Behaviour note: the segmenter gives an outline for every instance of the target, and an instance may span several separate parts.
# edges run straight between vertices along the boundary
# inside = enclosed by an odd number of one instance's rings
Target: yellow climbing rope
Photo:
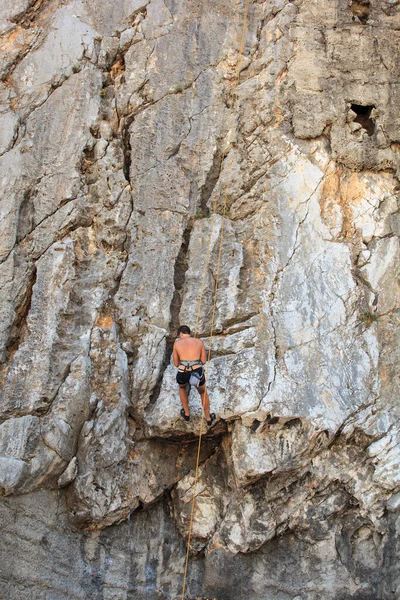
[[[227,203],[227,186],[229,182],[229,178],[231,162],[228,162],[227,169],[226,185],[223,197],[223,204],[221,228],[220,233],[216,275],[214,287],[213,303],[211,320],[209,348],[207,357],[206,374],[206,382],[208,379],[208,372],[211,355],[215,317],[217,297],[221,264],[221,260],[225,225],[225,219]],[[196,491],[198,478],[202,436],[203,430],[204,406],[202,406],[202,413],[200,423],[200,427],[194,480],[191,507],[190,519],[187,543],[184,574],[181,599],[184,600],[186,588],[189,561],[190,545],[192,533]],[[221,182],[220,176],[219,192],[215,197],[213,204],[213,212],[211,229],[201,287],[198,299],[195,329],[195,338],[197,335],[202,299],[205,286],[205,282],[211,254],[212,234],[216,211],[217,198],[220,198]],[[244,40],[247,27],[247,19],[250,0],[246,0],[245,4],[242,29],[240,41],[239,54],[236,69],[236,76],[234,89],[238,87],[240,80],[240,73],[242,62]],[[234,109],[232,112],[233,124],[235,124],[237,115],[237,103],[235,100]],[[229,144],[222,155],[221,164],[222,164],[229,150]],[[231,131],[230,127],[227,131]]]

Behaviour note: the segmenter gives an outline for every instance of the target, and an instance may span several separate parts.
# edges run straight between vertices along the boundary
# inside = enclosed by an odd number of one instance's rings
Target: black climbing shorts
[[[193,373],[197,373],[202,376],[201,377],[199,382],[199,386],[203,386],[205,383],[205,376],[204,369],[203,367],[199,367],[199,368],[191,370],[183,371],[178,371],[177,375],[176,376],[176,380],[178,384],[183,385],[188,384],[190,378]]]

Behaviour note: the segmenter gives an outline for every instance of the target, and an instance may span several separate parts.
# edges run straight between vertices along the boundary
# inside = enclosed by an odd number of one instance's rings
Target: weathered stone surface
[[[60,314],[68,308],[69,294],[67,290],[68,281],[73,281],[73,270],[72,266],[73,256],[72,242],[53,246],[37,263],[37,278],[32,290],[32,298],[27,325],[28,335],[26,340],[17,350],[12,367],[7,374],[3,389],[4,397],[1,414],[2,418],[17,414],[39,413],[47,408],[56,393],[58,383],[51,381],[51,370],[54,359],[51,354],[57,332],[57,325],[60,319]],[[40,362],[32,364],[39,357]]]
[[[92,395],[91,400],[93,417],[86,421],[81,431],[77,456],[79,467],[79,473],[73,484],[72,493],[76,507],[77,518],[82,524],[97,523],[105,519],[109,523],[128,515],[127,507],[132,501],[126,494],[126,482],[125,465],[128,461],[129,455],[127,411],[128,405],[128,397],[127,388],[128,384],[127,357],[119,346],[116,326],[110,317],[99,318],[91,334],[89,357],[93,364]],[[137,507],[138,503],[133,502],[133,508]]]
[[[73,457],[65,470],[58,479],[57,483],[58,487],[63,487],[69,484],[75,479],[78,472],[78,468],[77,461],[76,457]]]
[[[397,572],[400,444],[399,371],[399,80],[399,2],[257,0],[249,4],[241,56],[239,51],[245,1],[66,0],[5,0],[0,8],[0,397],[0,480],[7,552],[0,562],[0,585],[6,598],[179,598],[190,513],[201,415],[200,397],[194,389],[190,395],[191,421],[182,420],[171,351],[178,324],[189,323],[210,351],[206,380],[216,422],[209,431],[204,424],[195,502],[188,598],[314,600],[395,598],[400,592]],[[69,519],[87,532],[69,529]]]
[[[262,424],[256,419],[250,427],[245,426],[239,421],[235,422],[232,439],[232,456],[235,474],[239,482],[243,484],[249,483],[267,474],[275,474],[296,469],[302,466],[304,460],[308,462],[312,453],[312,446],[316,445],[318,450],[329,441],[325,432],[315,436],[310,424],[297,418],[288,420],[280,419],[280,427],[271,425],[271,418]]]
[[[88,393],[88,380],[87,375],[88,361],[79,357],[70,365],[70,372],[59,389],[50,409],[46,416],[42,417],[27,415],[9,418],[0,425],[0,439],[2,462],[1,488],[5,494],[32,490],[45,481],[52,480],[63,471],[71,459],[76,449],[80,430],[88,416],[89,410],[88,402],[84,400]],[[15,473],[11,477],[10,468],[16,458]]]
[[[43,103],[47,98],[52,86],[61,83],[63,79],[67,78],[79,69],[79,60],[83,58],[86,50],[93,43],[96,32],[89,24],[82,21],[80,17],[85,19],[83,3],[77,0],[59,8],[54,14],[52,18],[51,26],[47,32],[45,38],[35,52],[29,53],[18,64],[11,75],[11,81],[18,98],[18,109],[29,110]],[[77,113],[81,117],[81,110]],[[72,126],[76,125],[72,121]]]
[[[1,548],[0,587],[2,596],[11,600],[26,600],[31,597],[44,598],[50,588],[54,597],[64,600],[72,598],[83,599],[99,596],[99,587],[104,588],[104,597],[149,600],[181,597],[185,554],[185,546],[165,503],[160,502],[126,522],[95,532],[82,532],[70,528],[63,493],[42,491],[6,499],[0,504],[3,541]],[[214,598],[239,600],[245,597],[272,600],[279,598],[310,600],[363,597],[368,599],[396,597],[398,593],[399,521],[393,513],[388,516],[387,536],[378,536],[369,523],[358,517],[354,507],[343,513],[338,492],[329,513],[318,508],[321,496],[305,518],[301,537],[293,534],[281,535],[269,541],[257,552],[246,554],[233,554],[218,546],[212,552],[201,554],[189,563],[187,594],[188,598]],[[18,570],[14,567],[18,555]]]
[[[179,530],[186,538],[189,530],[192,510],[193,496],[195,494],[195,503],[193,507],[192,541],[190,547],[192,551],[200,551],[212,536],[220,524],[228,502],[228,497],[224,494],[225,490],[226,469],[223,464],[225,457],[220,457],[221,451],[218,451],[200,467],[196,480],[194,470],[182,479],[172,491],[171,495],[175,520]]]

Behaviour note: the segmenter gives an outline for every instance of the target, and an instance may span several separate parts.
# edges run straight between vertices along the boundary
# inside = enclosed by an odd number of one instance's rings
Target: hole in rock
[[[273,417],[268,419],[267,420],[267,421],[269,425],[273,425],[279,422],[279,417]]]
[[[36,217],[35,216],[35,204],[34,200],[35,194],[31,189],[25,192],[23,199],[20,206],[18,219],[17,238],[17,242],[19,242],[26,236],[31,233],[35,226]]]
[[[329,439],[329,432],[326,430],[324,430],[319,433],[317,438],[315,442],[316,447],[318,448],[324,445]]]
[[[294,419],[289,420],[284,423],[284,427],[288,429],[297,428],[302,428],[302,423],[301,419],[298,418],[294,418]]]
[[[123,75],[125,71],[125,60],[123,55],[122,54],[118,56],[117,56],[114,62],[110,68],[110,74],[113,84],[118,77]],[[121,78],[121,83],[123,83],[122,79]]]
[[[250,428],[254,433],[257,429],[258,429],[260,425],[260,421],[256,419],[255,419],[252,424]]]
[[[355,21],[354,17],[357,17],[361,23],[365,24],[368,21],[369,15],[370,0],[352,0],[351,3],[350,8],[354,16],[353,19]]]
[[[375,127],[374,121],[371,117],[371,112],[374,106],[368,106],[356,104],[351,104],[351,108],[358,116],[353,120],[361,125],[367,132],[370,137],[374,133]]]

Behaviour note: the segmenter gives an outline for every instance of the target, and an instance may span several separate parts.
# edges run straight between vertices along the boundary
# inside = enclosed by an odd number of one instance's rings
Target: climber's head
[[[180,338],[186,335],[191,335],[191,331],[189,327],[185,325],[179,326],[177,334]]]

